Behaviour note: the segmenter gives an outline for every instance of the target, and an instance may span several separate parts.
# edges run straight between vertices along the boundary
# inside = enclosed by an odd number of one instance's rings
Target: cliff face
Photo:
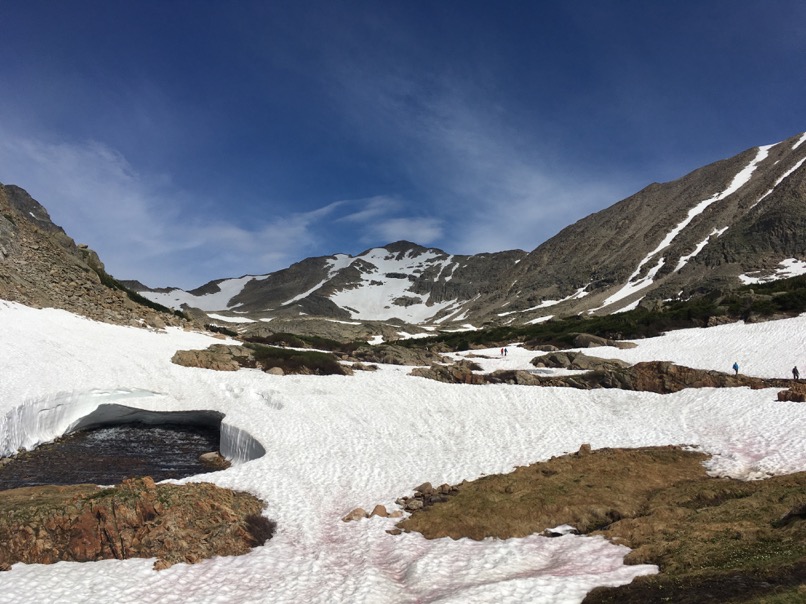
[[[160,313],[132,301],[124,291],[104,285],[101,276],[105,276],[104,267],[96,253],[85,246],[78,245],[58,226],[53,223],[46,209],[20,187],[0,184],[0,299],[19,302],[34,307],[50,307],[63,309],[101,321],[138,326],[163,327],[167,324],[181,324],[180,320],[172,314]]]

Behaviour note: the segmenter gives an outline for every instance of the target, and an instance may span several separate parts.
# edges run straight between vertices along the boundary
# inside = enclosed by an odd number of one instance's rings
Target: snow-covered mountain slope
[[[531,322],[549,314],[610,313],[632,307],[640,302],[689,296],[698,292],[734,287],[751,279],[766,279],[795,274],[806,260],[806,133],[775,144],[750,149],[734,157],[708,165],[670,183],[652,184],[640,192],[604,210],[580,220],[534,250],[500,282],[500,296],[508,302],[506,321]],[[491,314],[498,302],[481,297],[468,312],[473,316]],[[547,308],[547,302],[559,301]]]
[[[806,267],[806,136],[801,134],[779,143],[750,149],[734,157],[705,166],[673,182],[650,185],[638,193],[572,225],[528,254],[515,251],[459,257],[403,241],[369,250],[357,256],[337,255],[303,260],[286,269],[267,275],[215,281],[191,292],[176,290],[142,291],[150,299],[175,308],[185,304],[209,311],[228,311],[258,318],[320,316],[343,320],[398,320],[449,329],[462,324],[525,324],[573,314],[618,312],[638,305],[797,274]]]
[[[322,316],[344,320],[382,321],[396,319],[409,323],[438,322],[453,315],[458,316],[463,306],[483,291],[501,272],[509,270],[527,254],[521,250],[469,256],[455,256],[433,248],[425,248],[409,242],[401,241],[379,248],[370,249],[356,256],[341,254],[327,257],[309,258],[272,274],[215,281],[190,292],[176,289],[143,291],[143,295],[160,304],[177,308],[184,304],[207,311],[228,311],[265,318],[274,317]]]

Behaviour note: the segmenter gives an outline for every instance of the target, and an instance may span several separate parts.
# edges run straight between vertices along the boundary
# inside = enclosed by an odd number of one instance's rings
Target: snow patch
[[[753,273],[738,275],[743,284],[753,284],[764,283],[806,274],[806,261],[799,260],[794,258],[790,258],[782,261],[774,271],[758,271]]]

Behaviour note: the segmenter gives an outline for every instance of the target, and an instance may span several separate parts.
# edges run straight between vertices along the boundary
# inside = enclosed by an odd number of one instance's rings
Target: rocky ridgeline
[[[103,265],[95,252],[84,246],[79,246],[59,227],[52,223],[46,210],[23,190],[18,187],[0,184],[0,299],[15,301],[36,308],[60,308],[96,320],[125,325],[163,328],[167,325],[181,325],[185,322],[174,314],[158,312],[131,300],[124,291],[107,287],[98,274],[105,274]]]
[[[622,361],[592,357],[580,352],[554,352],[534,358],[531,363],[539,368],[556,368],[585,371],[579,374],[560,376],[544,376],[525,370],[501,370],[486,374],[474,372],[474,363],[465,360],[449,365],[438,365],[414,368],[410,375],[451,383],[478,384],[502,384],[577,388],[586,390],[604,388],[610,388],[666,394],[689,388],[749,387],[754,389],[773,388],[787,388],[778,395],[778,400],[801,401],[806,397],[806,387],[803,383],[788,379],[759,378],[691,368],[664,361],[643,362],[631,365]]]
[[[155,569],[160,570],[178,562],[193,563],[215,556],[242,555],[272,537],[276,525],[262,515],[264,504],[252,495],[220,488],[208,483],[168,484],[156,485],[150,477],[125,480],[115,488],[101,489],[93,485],[53,486],[13,489],[0,492],[0,569],[8,571],[13,563],[52,563],[60,561],[93,561],[105,559],[156,558]]]

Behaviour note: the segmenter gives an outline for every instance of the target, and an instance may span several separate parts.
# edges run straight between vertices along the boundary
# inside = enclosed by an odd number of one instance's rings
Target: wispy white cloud
[[[333,215],[345,202],[335,202],[308,212],[282,213],[244,226],[235,221],[202,214],[197,203],[189,194],[174,189],[167,175],[140,174],[122,155],[106,145],[94,141],[71,143],[19,136],[0,130],[0,182],[19,185],[46,207],[55,223],[63,227],[69,235],[98,251],[109,272],[119,278],[135,278],[153,286],[175,285],[189,288],[197,286],[212,278],[236,276],[246,273],[263,273],[282,268],[308,254],[317,245],[315,229]]]
[[[411,212],[422,214],[422,210],[400,198],[389,196],[376,196],[371,198],[345,201],[341,202],[349,212],[333,221],[338,222],[348,222],[354,225],[357,240],[366,245],[381,245],[400,240],[407,240],[422,244],[431,244],[444,236],[444,224],[442,219],[433,216],[415,215]]]
[[[401,209],[403,205],[400,200],[389,196],[376,196],[369,198],[349,201],[350,205],[356,206],[358,209],[338,219],[340,221],[360,223],[366,223],[388,215]]]
[[[372,64],[353,61],[340,67],[338,82],[333,83],[333,93],[359,130],[394,156],[424,197],[432,221],[440,220],[450,228],[429,231],[446,250],[457,253],[473,253],[515,248],[532,249],[570,223],[625,196],[625,189],[612,181],[594,178],[563,157],[563,149],[552,148],[549,137],[541,137],[540,127],[550,131],[554,126],[543,124],[539,118],[502,105],[489,82],[472,82],[448,73],[379,73]],[[422,209],[412,206],[411,224]]]
[[[377,241],[389,243],[401,240],[408,240],[419,244],[426,245],[436,242],[442,237],[444,233],[441,221],[434,218],[392,218],[374,223],[368,227],[363,238],[363,242],[370,243]]]

